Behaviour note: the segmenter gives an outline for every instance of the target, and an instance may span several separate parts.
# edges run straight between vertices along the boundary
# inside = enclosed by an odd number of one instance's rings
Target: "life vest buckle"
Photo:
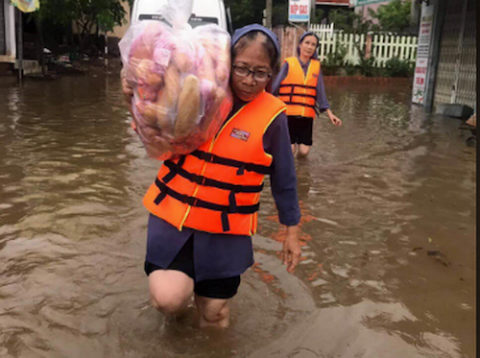
[[[197,175],[193,175],[191,179],[192,179],[192,181],[199,185],[205,186],[207,179],[206,177]]]
[[[197,206],[198,200],[199,199],[186,195],[184,195],[182,199],[182,202],[190,206]]]
[[[244,164],[242,164],[239,168],[236,174],[238,175],[236,176],[241,176],[245,174],[246,165]]]
[[[185,203],[190,205],[189,203],[190,199],[189,201],[190,197],[189,196],[184,194],[185,195],[183,195],[179,198],[182,203]]]
[[[197,198],[188,196],[189,195],[183,195],[181,201],[182,202],[190,206],[197,206],[198,200]]]
[[[211,153],[205,152],[202,155],[203,159],[207,162],[211,162],[210,163],[214,161],[215,155]]]

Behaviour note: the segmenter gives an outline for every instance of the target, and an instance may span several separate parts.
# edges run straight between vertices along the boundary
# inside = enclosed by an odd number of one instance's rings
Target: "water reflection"
[[[260,235],[254,239],[257,263],[244,277],[240,292],[233,302],[233,326],[226,332],[199,331],[191,327],[193,310],[181,321],[164,319],[148,305],[147,283],[142,270],[147,216],[140,202],[161,164],[149,159],[129,125],[117,74],[108,76],[63,78],[52,82],[26,82],[22,88],[1,84],[0,96],[7,100],[0,103],[0,275],[0,357],[54,357],[77,356],[106,357],[324,357],[474,357],[475,347],[475,241],[476,152],[464,145],[466,133],[457,130],[459,123],[451,118],[429,117],[409,102],[409,88],[390,86],[329,86],[328,90],[335,113],[344,120],[343,128],[335,128],[324,117],[315,120],[313,148],[307,160],[297,161],[299,197],[303,216],[299,230],[304,254],[295,276],[288,275],[278,259],[285,233],[278,223],[274,202],[267,192],[262,196]]]

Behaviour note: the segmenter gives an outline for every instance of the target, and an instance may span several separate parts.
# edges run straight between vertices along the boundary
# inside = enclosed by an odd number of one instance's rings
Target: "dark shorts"
[[[236,295],[240,284],[240,276],[236,276],[227,278],[199,281],[201,282],[195,282],[194,289],[195,294],[204,297],[216,299],[229,299]],[[195,272],[193,258],[193,240],[191,237],[185,244],[177,255],[168,267],[167,269],[183,272],[195,281]],[[156,270],[162,270],[164,269],[147,261],[145,261],[145,271],[147,275]]]
[[[303,144],[309,146],[311,146],[313,142],[312,140],[313,130],[313,118],[309,118],[296,116],[288,116],[288,120],[289,132],[291,140],[291,144]]]

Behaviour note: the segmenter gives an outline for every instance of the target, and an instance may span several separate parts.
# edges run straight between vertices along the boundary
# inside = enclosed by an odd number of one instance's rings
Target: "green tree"
[[[393,0],[387,4],[380,6],[376,12],[370,9],[369,10],[370,16],[378,20],[379,25],[374,27],[375,30],[387,31],[392,32],[403,32],[410,27],[410,23],[411,3],[409,0],[405,1],[399,0]]]
[[[288,23],[288,1],[275,1],[272,12],[272,25],[274,26],[283,25],[287,25]]]
[[[114,27],[123,23],[125,19],[125,11],[122,3],[128,0],[40,0],[40,10],[39,14],[41,21],[63,26],[68,27],[75,23],[79,31],[80,47],[83,48],[88,37],[95,28],[105,31],[112,31]]]
[[[325,11],[321,9],[316,9],[313,17],[311,22],[316,24],[320,24],[323,19],[325,16]]]
[[[265,8],[266,3],[262,0],[225,0],[225,7],[230,9],[234,28],[239,28],[253,23],[257,23],[261,24],[263,17],[263,11]]]
[[[334,23],[335,30],[341,30],[350,33],[365,33],[371,30],[371,21],[364,21],[361,16],[350,10],[340,9],[331,11],[329,15],[329,19],[330,23]]]
[[[266,7],[266,0],[225,0],[225,7],[230,9],[234,29],[255,23],[262,24],[263,16],[263,12]],[[273,2],[272,15],[272,25],[275,26],[288,24],[288,0],[276,0]]]

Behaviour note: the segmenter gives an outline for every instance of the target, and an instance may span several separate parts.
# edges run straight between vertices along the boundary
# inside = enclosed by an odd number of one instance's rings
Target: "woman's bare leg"
[[[229,299],[216,299],[199,296],[195,294],[195,301],[197,306],[198,314],[198,321],[200,328],[210,327],[215,328],[228,328],[230,321],[230,316]]]
[[[305,158],[308,154],[310,150],[311,146],[303,145],[305,144],[300,144],[299,147],[299,154],[300,156]]]
[[[194,280],[183,272],[172,270],[156,270],[151,273],[148,278],[151,303],[156,309],[165,314],[177,314],[182,313],[189,303],[193,293],[194,287]]]
[[[297,144],[291,144],[292,152],[294,156],[295,156],[297,149]]]

